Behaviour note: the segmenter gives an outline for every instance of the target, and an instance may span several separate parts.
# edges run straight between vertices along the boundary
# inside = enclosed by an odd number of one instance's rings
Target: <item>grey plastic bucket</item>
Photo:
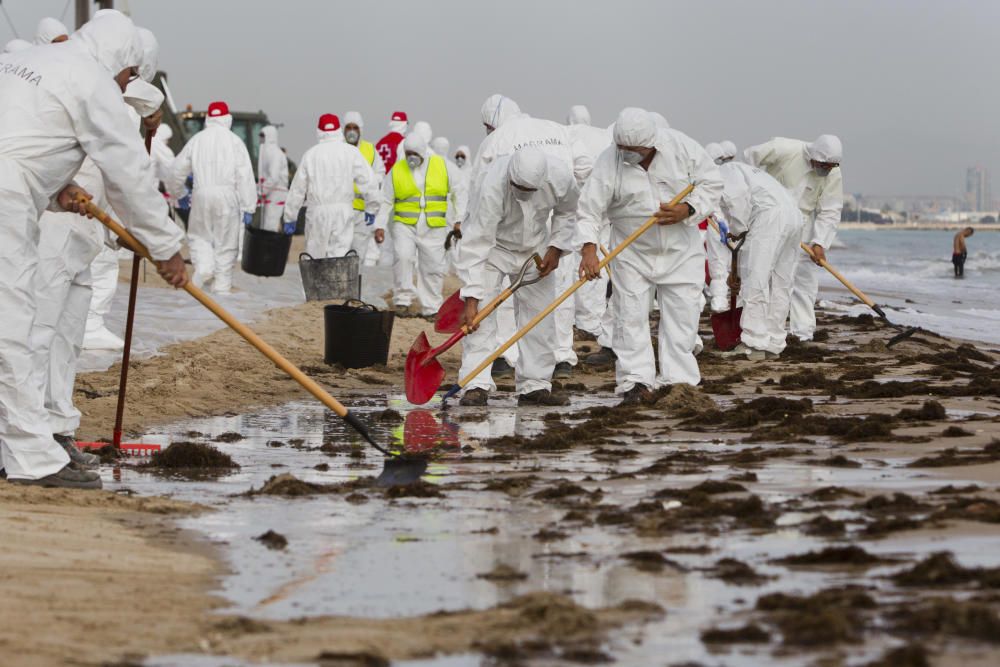
[[[344,257],[315,259],[307,253],[300,253],[299,258],[299,265],[306,301],[322,301],[360,299],[361,292],[360,263],[359,257],[354,250],[350,250]]]

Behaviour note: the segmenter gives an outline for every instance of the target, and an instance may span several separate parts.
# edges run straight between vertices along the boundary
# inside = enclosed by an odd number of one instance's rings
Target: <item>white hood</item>
[[[45,17],[39,22],[36,33],[35,44],[39,45],[50,44],[57,37],[64,35],[69,36],[69,31],[65,25],[57,19],[49,17]]]
[[[139,67],[142,62],[142,48],[138,32],[130,19],[118,12],[108,12],[88,22],[70,37],[70,40],[77,40],[109,73],[113,78],[123,70],[132,67]]]

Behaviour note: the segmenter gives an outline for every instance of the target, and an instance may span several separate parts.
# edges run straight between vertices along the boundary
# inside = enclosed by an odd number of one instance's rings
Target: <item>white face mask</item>
[[[623,161],[627,164],[632,165],[639,165],[644,160],[645,156],[639,152],[619,149],[619,152]]]
[[[360,132],[355,130],[349,130],[345,132],[345,138],[347,142],[353,145],[357,145],[359,141],[360,137]]]
[[[407,155],[406,160],[407,163],[411,169],[416,169],[423,163],[423,159],[419,156],[415,155]]]
[[[457,165],[460,167],[464,166],[466,162],[466,160],[465,156],[456,156],[455,160]]]

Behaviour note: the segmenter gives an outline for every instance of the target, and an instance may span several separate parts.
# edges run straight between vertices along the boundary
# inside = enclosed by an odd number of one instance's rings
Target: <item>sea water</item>
[[[996,231],[979,231],[967,240],[968,256],[963,279],[955,279],[950,257],[955,230],[844,230],[839,233],[835,246],[828,254],[829,261],[860,289],[865,292],[877,303],[890,306],[886,311],[891,321],[912,325],[918,325],[940,334],[978,341],[1000,344],[1000,230]],[[821,280],[821,299],[835,299],[838,308],[855,302],[832,276],[824,271]],[[863,306],[852,306],[851,313],[868,312]]]

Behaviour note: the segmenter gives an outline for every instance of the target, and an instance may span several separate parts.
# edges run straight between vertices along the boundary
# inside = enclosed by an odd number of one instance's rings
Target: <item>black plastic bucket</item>
[[[339,364],[346,368],[363,368],[387,363],[395,313],[390,311],[380,311],[372,305],[356,300],[349,300],[342,304],[324,306],[325,335],[325,348],[324,359],[327,364]]]
[[[253,275],[265,277],[273,277],[282,276],[285,270],[292,241],[292,237],[286,234],[245,227],[243,233],[243,254],[241,260],[241,267],[244,272]]]

